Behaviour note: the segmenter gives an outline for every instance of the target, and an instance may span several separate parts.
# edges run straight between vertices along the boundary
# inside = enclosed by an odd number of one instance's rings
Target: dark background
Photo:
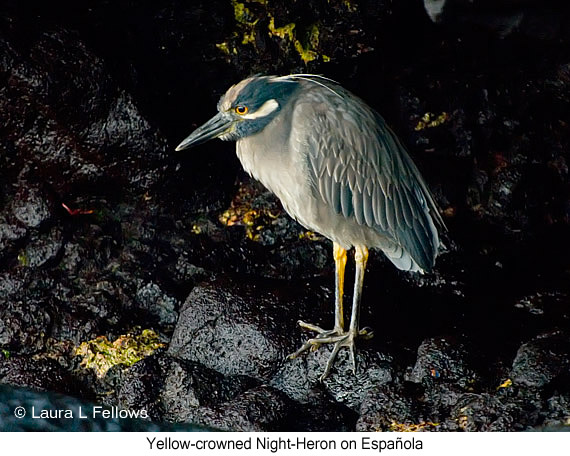
[[[422,1],[154,1],[20,2],[4,0],[0,6],[0,270],[0,378],[3,383],[65,393],[126,408],[149,408],[155,421],[195,422],[223,429],[260,430],[305,429],[388,429],[421,424],[427,429],[512,430],[565,423],[570,413],[568,313],[570,192],[568,182],[570,93],[569,10],[565,2],[448,0],[441,15],[429,17]],[[375,328],[375,339],[361,344],[359,376],[353,377],[342,358],[332,378],[321,385],[317,380],[327,349],[287,364],[281,360],[305,338],[294,322],[305,317],[328,327],[332,321],[333,267],[328,240],[311,237],[285,215],[275,199],[243,173],[230,143],[213,142],[180,154],[172,150],[190,132],[214,114],[217,100],[231,84],[253,74],[319,73],[338,81],[379,111],[407,145],[434,192],[449,230],[444,240],[446,249],[432,274],[417,276],[397,271],[377,253],[370,262],[365,283],[362,324]],[[75,348],[102,335],[112,341],[125,334],[140,335],[140,328],[152,329],[165,347],[133,366],[117,363],[101,378],[80,363]],[[294,23],[289,36],[274,30]],[[498,388],[508,378],[514,386]]]

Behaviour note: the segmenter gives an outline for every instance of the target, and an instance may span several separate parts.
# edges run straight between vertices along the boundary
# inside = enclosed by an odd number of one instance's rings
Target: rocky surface
[[[437,16],[437,2],[347,1],[244,1],[186,2],[163,0],[138,5],[110,2],[39,4],[8,1],[0,6],[0,288],[0,395],[14,398],[0,412],[2,429],[27,428],[24,422],[14,422],[9,407],[16,403],[75,404],[75,398],[134,411],[146,410],[152,423],[132,424],[135,429],[195,425],[224,430],[340,430],[503,431],[568,427],[570,420],[570,187],[568,183],[570,100],[570,13],[565,3],[552,1],[541,15],[532,2],[496,13],[486,2],[439,2],[447,9]],[[178,155],[173,146],[214,112],[217,99],[236,80],[254,73],[315,72],[336,79],[380,111],[408,146],[434,191],[448,226],[446,249],[433,273],[420,276],[397,271],[376,253],[369,261],[361,321],[375,330],[374,340],[360,342],[355,376],[343,351],[329,378],[318,381],[329,353],[326,347],[293,360],[284,359],[308,337],[295,323],[300,319],[328,327],[333,323],[334,271],[329,242],[303,229],[285,215],[277,200],[241,172],[231,145],[216,141]],[[85,427],[86,423],[46,422],[44,429]],[[96,422],[92,429],[113,429],[128,422]]]

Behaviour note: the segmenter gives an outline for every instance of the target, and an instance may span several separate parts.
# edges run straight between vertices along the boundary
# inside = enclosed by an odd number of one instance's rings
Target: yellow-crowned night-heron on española
[[[421,272],[431,270],[434,265],[440,243],[438,230],[446,229],[433,198],[424,180],[402,144],[380,115],[358,98],[333,81],[321,76],[300,74],[285,76],[256,76],[246,79],[231,87],[218,102],[218,114],[186,138],[175,150],[181,150],[215,138],[237,141],[237,154],[244,169],[278,197],[287,213],[307,229],[321,234],[333,241],[333,252],[336,268],[334,329],[328,330],[300,321],[301,327],[317,332],[290,358],[323,344],[333,344],[333,349],[321,378],[328,376],[338,351],[347,346],[355,370],[355,338],[372,336],[371,330],[359,328],[359,307],[369,248],[380,249],[396,267],[402,270]],[[344,273],[348,251],[354,247],[356,268],[351,319],[347,330],[344,322],[343,303]]]

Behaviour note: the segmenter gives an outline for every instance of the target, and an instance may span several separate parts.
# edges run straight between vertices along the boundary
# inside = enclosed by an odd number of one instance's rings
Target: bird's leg
[[[343,307],[344,285],[345,269],[347,261],[347,251],[337,243],[333,243],[333,255],[335,262],[335,325],[333,330],[325,330],[315,325],[301,321],[299,321],[299,325],[303,328],[317,332],[321,337],[326,337],[332,335],[339,335],[344,333],[344,311]]]
[[[303,328],[317,332],[316,336],[306,341],[301,348],[289,356],[291,360],[309,349],[315,350],[324,344],[333,343],[334,347],[321,378],[322,381],[329,374],[337,354],[342,347],[349,347],[354,373],[355,371],[355,339],[360,336],[366,338],[372,337],[371,331],[364,329],[358,330],[360,296],[361,298],[364,273],[368,256],[368,250],[364,247],[355,247],[356,274],[350,327],[348,333],[344,329],[343,299],[344,281],[344,273],[347,259],[346,250],[334,242],[333,249],[336,270],[335,291],[335,325],[333,330],[325,330],[315,325],[299,321],[299,325]]]
[[[334,330],[341,334],[344,330],[344,313],[343,306],[344,284],[345,269],[347,261],[347,251],[337,243],[333,243],[333,254],[335,262],[335,325]]]
[[[358,336],[365,338],[371,338],[373,334],[371,330],[366,328],[359,330],[360,307],[364,276],[369,253],[367,248],[363,246],[355,246],[355,263],[356,267],[352,308],[351,317],[348,334],[348,339],[344,344],[349,347],[351,360],[353,365],[353,371],[356,372],[356,357],[355,340]]]
[[[343,306],[344,284],[345,268],[347,260],[347,251],[338,244],[333,242],[333,255],[335,262],[335,327],[331,330],[326,330],[314,324],[298,321],[299,326],[303,328],[317,333],[316,337],[306,341],[301,348],[294,353],[288,356],[289,359],[293,359],[302,353],[310,349],[314,350],[318,349],[321,344],[326,343],[331,343],[330,337],[337,337],[345,334],[344,329],[344,311]]]
[[[353,373],[356,373],[356,346],[355,342],[356,338],[360,337],[368,339],[373,336],[372,331],[366,328],[359,331],[360,303],[361,299],[365,270],[369,253],[367,248],[363,246],[355,246],[355,275],[353,299],[351,318],[348,331],[342,333],[338,336],[334,337],[327,337],[328,341],[334,344],[333,350],[330,356],[324,371],[320,378],[323,379],[327,377],[333,365],[337,354],[342,347],[347,347],[349,350],[350,357],[353,368]],[[316,340],[320,341],[324,344],[324,340],[317,336]]]

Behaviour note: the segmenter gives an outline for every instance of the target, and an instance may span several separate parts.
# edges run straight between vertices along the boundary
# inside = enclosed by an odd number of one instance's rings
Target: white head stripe
[[[274,98],[267,101],[254,112],[249,114],[243,115],[242,118],[247,119],[255,119],[266,116],[276,110],[279,106],[278,102]]]

